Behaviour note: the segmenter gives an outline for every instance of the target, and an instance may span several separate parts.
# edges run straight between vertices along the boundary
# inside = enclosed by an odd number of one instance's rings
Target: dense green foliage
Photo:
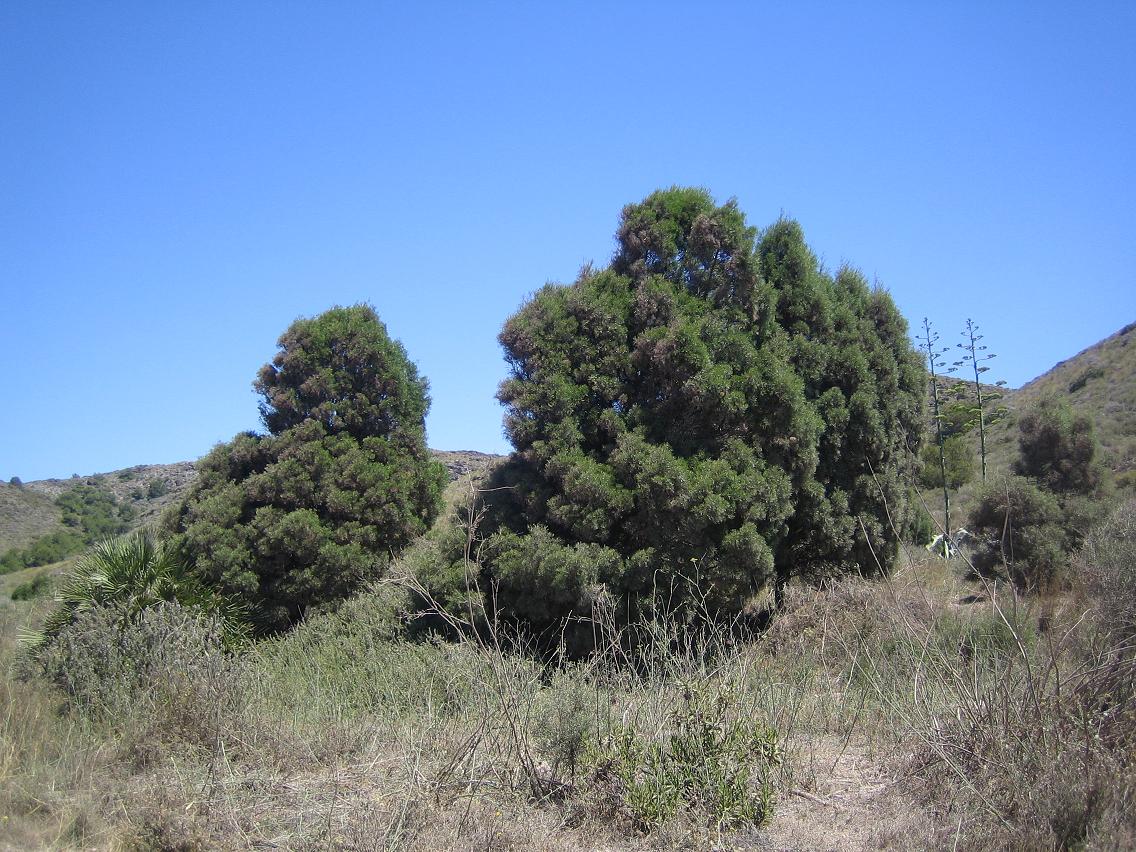
[[[34,577],[19,584],[13,589],[10,596],[13,601],[28,601],[48,594],[52,587],[51,577],[46,573],[39,573]]]
[[[623,210],[616,255],[608,269],[584,269],[573,286],[546,285],[506,323],[499,337],[511,372],[499,391],[508,435],[516,451],[490,482],[481,567],[501,609],[539,626],[588,609],[596,595],[612,596],[626,612],[656,603],[697,606],[713,612],[740,612],[771,584],[779,589],[792,573],[814,576],[889,567],[897,548],[887,509],[901,529],[907,513],[906,477],[921,436],[924,373],[908,339],[906,325],[889,296],[848,267],[829,276],[808,248],[798,223],[779,220],[759,236],[732,201],[720,207],[703,190],[674,188]]]
[[[1004,565],[1019,585],[1045,591],[1066,582],[1069,556],[1080,546],[1087,531],[1103,511],[1109,481],[1100,460],[1091,418],[1073,413],[1065,401],[1045,397],[1019,418],[1019,456],[1013,466],[1015,474],[986,486],[970,518],[971,530],[986,543],[976,552],[976,566],[987,571]]]
[[[1014,467],[1016,473],[1033,478],[1046,488],[1056,493],[1089,495],[1099,490],[1105,480],[1106,470],[1099,458],[1099,448],[1092,420],[1087,414],[1075,414],[1067,401],[1056,397],[1044,397],[1031,409],[1023,414],[1019,421],[1019,458]]]
[[[966,434],[956,434],[944,439],[942,450],[945,463],[947,488],[957,489],[973,479],[975,472],[974,453]],[[939,448],[934,444],[927,444],[921,453],[922,469],[920,479],[925,488],[941,488],[943,484],[943,467],[940,463]]]
[[[369,306],[332,309],[315,318],[297,320],[279,339],[280,352],[259,373],[254,386],[265,396],[260,407],[269,435],[243,434],[211,451],[198,465],[199,476],[182,504],[164,522],[174,548],[195,566],[196,574],[207,584],[250,605],[262,630],[283,630],[302,616],[308,607],[345,598],[364,581],[380,575],[392,556],[425,531],[437,512],[446,469],[431,459],[425,443],[424,418],[428,407],[427,384]]]
[[[1026,477],[1010,475],[994,481],[984,488],[970,516],[969,529],[986,543],[976,551],[974,563],[980,571],[989,572],[1004,567],[1019,586],[1040,591],[1048,590],[1060,583],[1072,542],[1063,521],[1063,511],[1057,497]]]
[[[61,494],[54,503],[60,508],[65,528],[40,537],[27,547],[6,551],[0,559],[0,573],[7,573],[29,567],[41,566],[67,558],[99,540],[121,534],[127,530],[134,517],[134,508],[127,503],[119,504],[109,492],[92,485],[80,484]]]

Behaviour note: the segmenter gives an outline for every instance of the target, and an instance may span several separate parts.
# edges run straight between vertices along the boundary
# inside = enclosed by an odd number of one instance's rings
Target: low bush
[[[613,792],[638,823],[645,827],[660,826],[684,810],[706,820],[717,830],[763,825],[772,814],[775,800],[773,776],[782,759],[777,733],[760,721],[739,714],[728,688],[708,683],[691,683],[664,722],[666,731],[661,735],[648,734],[631,725],[618,725],[591,756],[598,777],[611,776]]]
[[[975,474],[974,453],[967,435],[959,434],[945,439],[943,445],[943,459],[945,463],[947,488],[957,489],[972,480]],[[940,463],[939,448],[936,443],[929,443],[924,447],[920,458],[922,465],[920,477],[922,485],[926,488],[943,488],[943,467]]]
[[[41,573],[33,578],[17,585],[11,593],[11,600],[16,601],[28,601],[48,594],[52,587],[51,577],[45,573]]]
[[[1136,499],[1131,499],[1117,508],[1109,518],[1087,536],[1083,547],[1075,560],[1094,604],[1097,622],[1106,639],[1113,644],[1123,644],[1136,639]]]
[[[43,677],[64,691],[83,714],[110,721],[133,720],[139,733],[150,732],[151,741],[138,740],[146,749],[173,740],[212,749],[222,717],[233,715],[233,705],[244,694],[238,683],[240,660],[225,653],[220,622],[175,602],[164,602],[145,609],[137,618],[126,619],[120,607],[102,606],[83,611],[48,642],[24,657],[23,672]]]
[[[29,634],[27,639],[34,647],[50,644],[66,627],[91,609],[110,609],[116,612],[122,627],[139,617],[150,607],[161,602],[177,602],[217,621],[228,644],[238,644],[247,637],[247,627],[244,611],[191,577],[182,561],[168,546],[155,543],[146,533],[101,541],[81,557],[63,580],[57,597],[58,605],[47,617],[41,631]]]
[[[970,529],[981,542],[974,555],[974,566],[981,572],[987,574],[998,573],[1003,567],[1020,587],[1036,591],[1054,590],[1068,581],[1066,568],[1071,547],[1070,532],[1057,496],[1041,488],[1032,480],[1019,476],[1009,476],[986,485],[969,519]]]

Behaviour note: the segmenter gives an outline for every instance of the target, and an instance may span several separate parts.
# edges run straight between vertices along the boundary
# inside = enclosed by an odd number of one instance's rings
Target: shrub
[[[1111,643],[1118,645],[1136,639],[1136,500],[1129,500],[1116,509],[1104,523],[1090,532],[1075,560],[1096,607],[1096,619],[1104,634]]]
[[[13,601],[28,601],[46,595],[51,590],[52,584],[50,576],[45,573],[40,573],[35,577],[16,586],[10,596]]]
[[[705,191],[674,188],[624,208],[613,264],[604,270],[585,269],[573,286],[546,285],[506,323],[499,337],[511,370],[499,393],[514,453],[488,484],[483,588],[494,589],[503,610],[542,627],[588,609],[599,591],[619,601],[627,615],[658,605],[737,613],[752,605],[770,585],[780,590],[794,572],[808,576],[887,569],[895,558],[897,541],[886,509],[902,529],[906,514],[907,447],[920,441],[925,374],[907,336],[906,325],[887,293],[871,289],[860,274],[844,267],[832,278],[822,270],[795,222],[779,221],[758,237],[733,202],[718,207]]]
[[[1068,388],[1069,393],[1073,393],[1085,387],[1089,382],[1105,375],[1105,368],[1101,365],[1093,365],[1085,368],[1069,385]]]
[[[1099,448],[1091,418],[1084,414],[1075,414],[1066,400],[1046,396],[1019,418],[1019,457],[1014,466],[1014,472],[1037,480],[1044,487],[1058,494],[1072,493],[1088,495],[1097,493],[1105,482],[1106,472],[1099,458]]]
[[[973,479],[975,472],[974,453],[966,435],[955,435],[944,439],[943,452],[946,465],[946,483],[948,488],[956,490]],[[943,488],[943,479],[939,456],[939,447],[935,444],[927,444],[921,454],[922,467],[921,482],[925,488]]]
[[[936,533],[933,519],[924,506],[912,500],[912,509],[908,515],[908,523],[904,530],[904,540],[917,545],[928,545],[934,538]]]
[[[976,566],[985,570],[1005,562],[1017,584],[1040,592],[1069,583],[1067,569],[1070,555],[1077,549],[1103,509],[1111,492],[1107,472],[1098,458],[1098,448],[1090,417],[1074,414],[1066,401],[1045,397],[1019,419],[1019,456],[1012,467],[1017,474],[985,488],[970,518],[971,530],[986,540],[976,555]]]
[[[31,567],[46,565],[60,561],[81,550],[85,543],[83,535],[69,530],[59,530],[36,539],[28,548],[8,550],[0,559],[0,573],[9,573]]]
[[[26,671],[56,683],[84,713],[115,723],[130,723],[129,744],[137,759],[144,761],[173,741],[210,751],[217,746],[220,729],[244,700],[241,661],[225,653],[224,626],[215,618],[175,602],[161,602],[132,618],[119,606],[102,606],[84,610],[26,661]]]
[[[55,501],[62,511],[62,520],[65,525],[81,532],[84,543],[90,544],[100,539],[126,532],[134,515],[133,507],[128,504],[119,505],[111,493],[95,485],[79,484],[61,494]]]
[[[334,309],[315,318],[297,320],[281,337],[274,361],[262,368],[254,385],[263,396],[260,410],[269,435],[246,433],[216,448],[197,465],[199,474],[185,499],[164,522],[173,547],[187,560],[201,581],[250,606],[262,631],[283,630],[299,620],[308,608],[344,599],[368,580],[381,576],[391,557],[424,532],[437,514],[446,469],[431,458],[425,442],[424,419],[428,407],[427,384],[370,307],[361,305]]]
[[[983,543],[975,553],[975,567],[982,572],[992,572],[1004,565],[1019,586],[1037,591],[1049,590],[1067,581],[1065,569],[1070,548],[1069,533],[1065,526],[1062,508],[1056,496],[1042,489],[1026,477],[1008,476],[992,482],[982,490],[970,517],[970,529]]]
[[[27,636],[34,649],[48,646],[70,625],[88,611],[114,608],[124,629],[129,622],[139,619],[147,609],[161,603],[177,603],[197,610],[217,620],[228,642],[238,642],[244,637],[245,627],[241,611],[218,594],[206,588],[187,572],[186,566],[169,547],[155,544],[147,534],[138,534],[102,541],[82,556],[63,580],[56,598],[59,605],[48,616],[41,631]]]
[[[620,726],[599,748],[592,758],[599,774],[612,774],[625,807],[646,828],[665,823],[683,808],[708,818],[710,825],[720,830],[763,825],[772,814],[774,805],[773,770],[781,763],[781,750],[776,732],[754,719],[741,717],[732,712],[729,691],[706,684],[689,684],[684,700],[672,710],[667,733],[661,739],[647,736],[630,726]]]
[[[168,484],[164,479],[158,478],[150,481],[147,488],[146,494],[148,498],[153,499],[163,496],[169,491]]]

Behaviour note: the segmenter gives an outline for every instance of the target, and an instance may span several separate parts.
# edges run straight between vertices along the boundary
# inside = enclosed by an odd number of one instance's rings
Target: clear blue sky
[[[1136,12],[1131,4],[467,3],[7,2],[0,4],[0,377],[0,478],[36,479],[197,458],[217,442],[259,425],[251,382],[291,320],[340,304],[370,301],[432,382],[429,441],[435,448],[506,451],[495,390],[506,371],[495,337],[504,319],[544,281],[570,281],[583,262],[609,260],[620,208],[659,187],[688,183],[737,200],[753,225],[766,226],[783,213],[801,221],[810,244],[830,268],[849,261],[890,290],[913,328],[928,314],[951,343],[972,315],[999,356],[992,375],[1017,386],[1136,318]]]

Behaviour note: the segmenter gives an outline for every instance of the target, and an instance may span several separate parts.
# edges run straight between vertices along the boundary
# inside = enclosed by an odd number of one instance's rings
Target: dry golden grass
[[[44,680],[7,678],[0,695],[0,849],[713,849],[1114,848],[1134,842],[1132,655],[1094,628],[1091,595],[1027,602],[1007,588],[967,581],[964,566],[913,558],[887,581],[848,579],[821,589],[794,586],[782,614],[764,635],[744,640],[724,626],[708,629],[695,652],[682,649],[676,624],[647,625],[635,660],[619,640],[588,661],[538,660],[505,631],[469,633],[459,642],[407,638],[396,618],[402,591],[389,585],[373,588],[340,609],[235,658],[157,639],[145,665],[89,694],[85,711]],[[718,725],[751,720],[776,731],[783,760],[769,777],[777,800],[772,820],[763,826],[715,823],[703,792],[660,821],[645,820],[603,755],[614,734],[629,731],[642,742],[667,744],[696,710],[719,706]],[[16,628],[43,615],[41,602],[0,603],[0,653],[10,666]]]

